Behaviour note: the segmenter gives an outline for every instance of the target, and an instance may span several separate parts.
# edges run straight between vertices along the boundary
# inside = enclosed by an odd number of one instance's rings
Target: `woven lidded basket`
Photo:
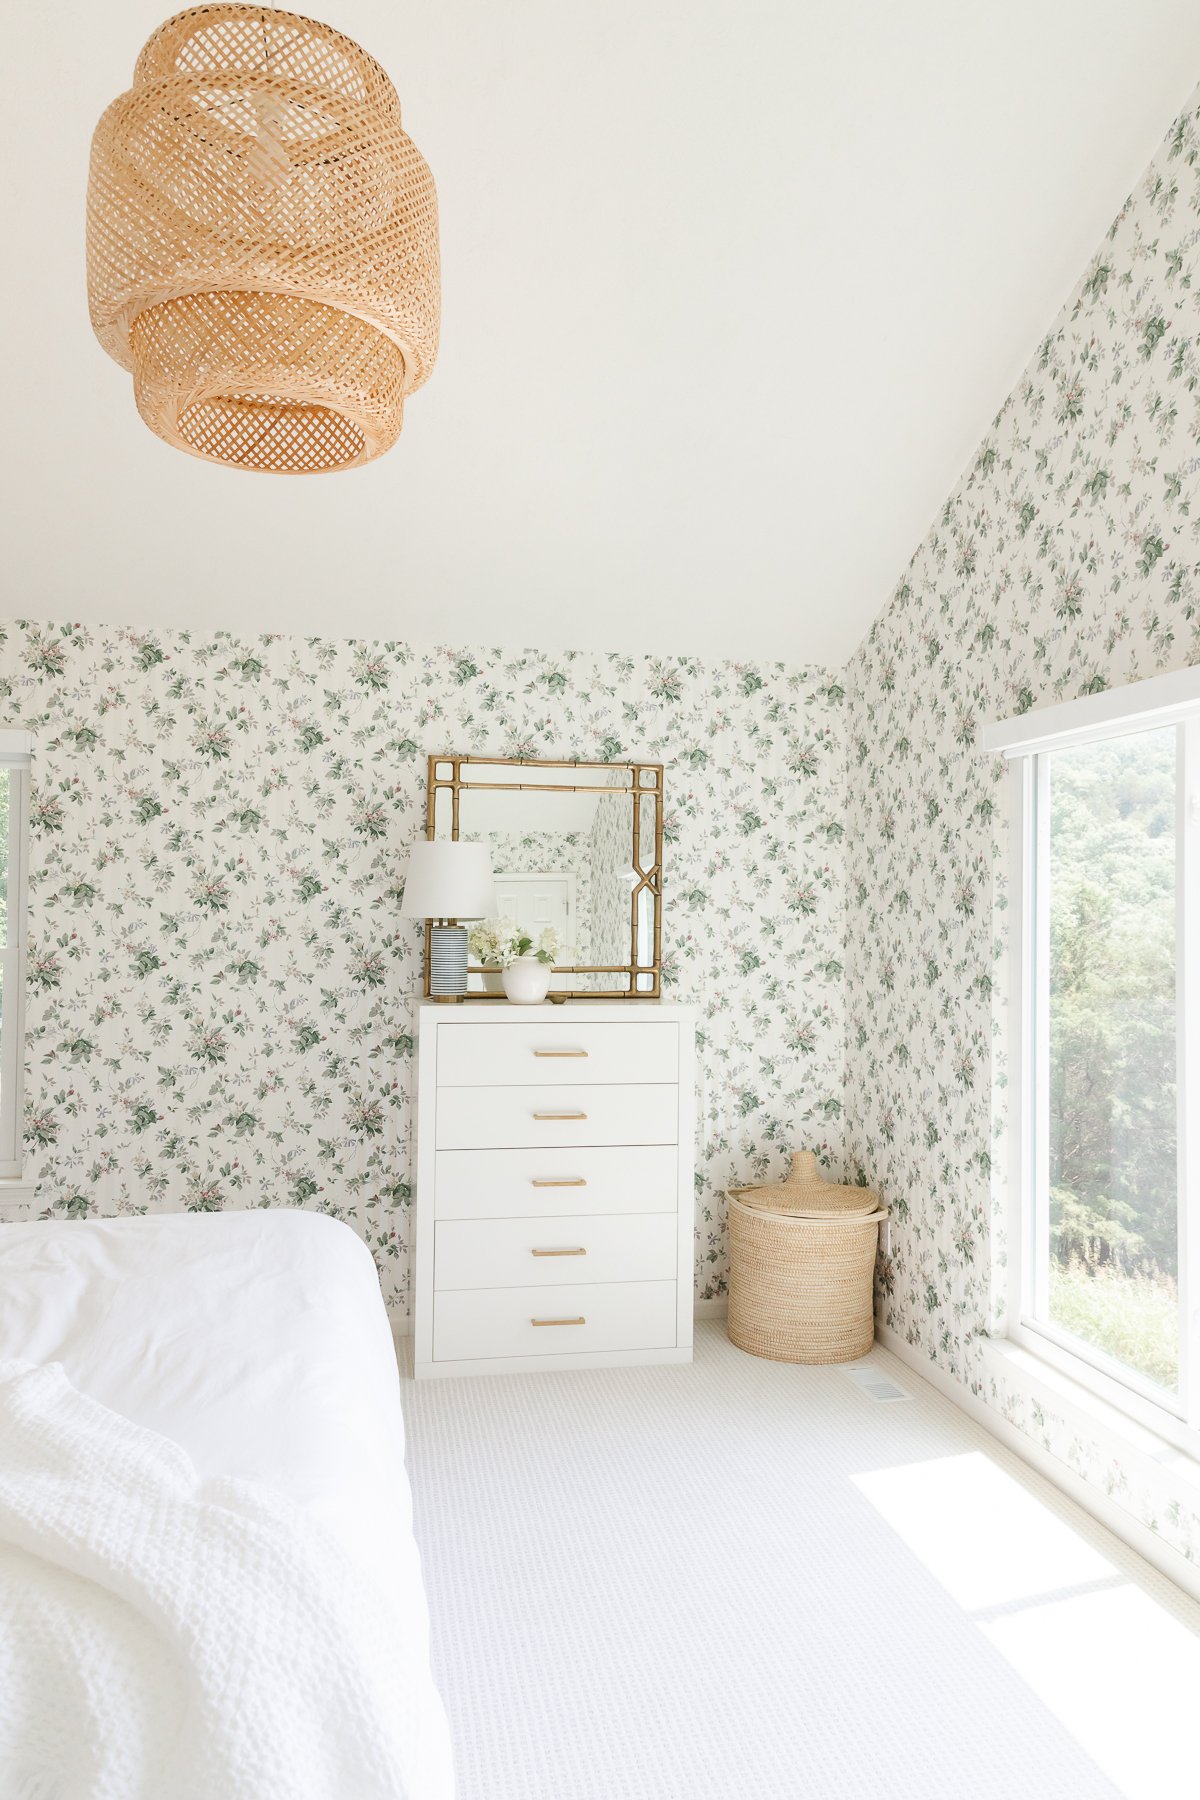
[[[888,1215],[871,1190],[828,1183],[821,1178],[815,1155],[804,1151],[793,1156],[791,1174],[783,1183],[729,1190],[728,1217],[731,1263],[727,1330],[730,1340],[741,1349],[769,1360],[825,1365],[854,1360],[869,1352],[874,1337],[873,1276],[880,1221]]]

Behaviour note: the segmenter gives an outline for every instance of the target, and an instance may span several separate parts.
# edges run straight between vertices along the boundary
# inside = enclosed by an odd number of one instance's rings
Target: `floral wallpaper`
[[[847,1151],[850,1167],[879,1187],[894,1210],[891,1256],[879,1266],[879,1314],[885,1323],[1189,1556],[1200,1556],[1200,1517],[1169,1499],[1143,1490],[1093,1442],[986,1375],[979,1345],[1003,1314],[1005,1251],[1000,1228],[1004,1166],[1006,822],[1005,768],[977,748],[982,723],[1200,660],[1200,125],[1195,101],[1177,121],[1000,413],[847,672]]]
[[[700,1007],[697,1290],[708,1297],[725,1289],[724,1186],[778,1169],[793,1142],[810,1143],[840,1161],[843,1058],[842,685],[817,671],[671,658],[413,649],[401,643],[255,638],[19,622],[0,641],[0,722],[34,733],[25,1173],[38,1181],[33,1212],[63,1215],[275,1205],[316,1207],[350,1220],[376,1254],[388,1303],[402,1317],[409,1299],[413,1019],[420,927],[398,916],[407,845],[422,832],[426,753],[458,751],[666,763],[664,980],[667,994]]]
[[[595,819],[588,837],[588,859],[591,893],[589,943],[591,960],[603,966],[629,961],[631,936],[630,885],[621,879],[622,871],[631,869],[635,799],[602,795],[597,804]],[[639,825],[640,842],[653,844],[653,837]],[[594,977],[596,988],[603,988],[604,977]],[[647,802],[644,809],[653,813],[653,803]]]

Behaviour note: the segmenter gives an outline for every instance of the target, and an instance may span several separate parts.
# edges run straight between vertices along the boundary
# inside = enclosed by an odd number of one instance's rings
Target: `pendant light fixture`
[[[87,205],[87,269],[91,323],[104,349],[133,375],[135,402],[147,426],[170,444],[206,459],[245,469],[300,473],[359,466],[389,449],[401,430],[404,399],[430,376],[437,353],[440,298],[436,195],[430,168],[402,129],[399,97],[383,69],[354,42],[324,24],[272,8],[233,3],[198,6],[170,18],[151,36],[138,58],[131,88],[104,111],[93,138]]]

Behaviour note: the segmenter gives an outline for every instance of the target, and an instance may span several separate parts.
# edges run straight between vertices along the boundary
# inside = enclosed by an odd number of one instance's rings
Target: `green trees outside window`
[[[1055,752],[1050,756],[1048,1021],[1049,1256],[1046,1304],[1051,1322],[1170,1392],[1179,1375],[1177,1114],[1176,731],[1167,727]]]

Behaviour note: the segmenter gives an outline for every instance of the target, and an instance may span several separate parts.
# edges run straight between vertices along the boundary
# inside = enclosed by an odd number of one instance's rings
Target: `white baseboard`
[[[978,1422],[985,1429],[1160,1572],[1196,1600],[1200,1602],[1200,1570],[1127,1512],[1077,1475],[1068,1465],[1048,1452],[925,1356],[885,1326],[877,1324],[876,1342]]]

